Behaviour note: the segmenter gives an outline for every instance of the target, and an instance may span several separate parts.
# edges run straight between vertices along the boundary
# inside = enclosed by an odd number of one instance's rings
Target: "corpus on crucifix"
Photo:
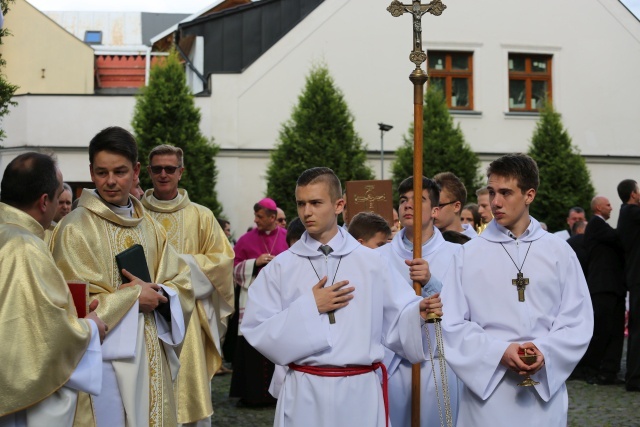
[[[413,50],[410,55],[410,61],[416,65],[419,69],[421,64],[426,61],[426,54],[422,48],[422,30],[421,19],[424,14],[430,13],[436,16],[440,16],[446,7],[440,0],[434,0],[428,4],[423,5],[420,0],[413,0],[412,4],[406,5],[397,0],[394,0],[387,9],[394,17],[398,17],[405,13],[411,13],[413,17]]]

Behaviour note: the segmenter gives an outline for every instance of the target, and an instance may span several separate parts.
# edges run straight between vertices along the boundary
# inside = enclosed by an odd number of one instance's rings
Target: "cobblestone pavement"
[[[640,427],[640,392],[626,392],[623,385],[607,386],[589,385],[582,381],[567,381],[569,395],[569,427]],[[212,424],[216,427],[266,427],[273,426],[274,408],[239,408],[235,406],[237,399],[232,399],[228,397],[231,374],[214,377],[212,384],[212,396],[215,412],[212,418]]]

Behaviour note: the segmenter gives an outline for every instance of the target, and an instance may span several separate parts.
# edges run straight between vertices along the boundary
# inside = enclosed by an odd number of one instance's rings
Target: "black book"
[[[118,254],[115,256],[117,265],[122,279],[122,283],[127,283],[131,281],[122,274],[122,269],[126,270],[143,281],[148,283],[152,283],[143,247],[139,244],[134,244],[134,245]],[[171,318],[169,303],[160,303],[156,309],[169,323]],[[166,297],[167,296],[163,290],[159,291]]]
[[[145,282],[150,283],[152,282],[150,276],[143,248],[140,244],[134,244],[134,245],[118,254],[115,256],[117,265],[122,279],[122,283],[127,283],[131,281],[122,274],[122,269],[126,269],[127,271]]]

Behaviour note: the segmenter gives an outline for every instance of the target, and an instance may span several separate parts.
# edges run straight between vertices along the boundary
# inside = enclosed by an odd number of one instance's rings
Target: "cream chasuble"
[[[4,367],[0,370],[0,425],[13,425],[12,421],[22,411],[20,417],[27,426],[34,421],[33,411],[56,417],[49,420],[52,425],[70,425],[74,419],[78,391],[65,386],[83,358],[91,339],[91,322],[78,318],[69,290],[44,241],[44,229],[33,217],[4,203],[0,203],[0,292],[0,342],[12,344],[0,347],[0,359]],[[87,423],[81,425],[93,425],[93,415],[89,413],[86,418]]]
[[[225,335],[229,316],[233,313],[234,293],[232,276],[234,253],[228,240],[213,214],[208,208],[191,202],[186,190],[180,189],[176,199],[165,201],[153,197],[153,190],[148,190],[141,201],[147,210],[165,229],[170,243],[185,259],[191,268],[191,277],[196,299],[196,303],[180,354],[181,367],[175,385],[176,398],[178,405],[178,422],[186,424],[209,418],[213,412],[210,387],[212,377],[222,364],[221,351],[221,340]]]
[[[154,282],[177,293],[185,326],[190,318],[193,307],[193,292],[189,279],[190,271],[186,264],[169,244],[164,231],[144,209],[138,200],[130,198],[133,204],[133,218],[116,215],[94,191],[84,189],[77,208],[65,217],[53,232],[51,243],[51,249],[55,260],[67,280],[81,280],[89,283],[91,296],[100,302],[97,313],[109,326],[105,345],[116,331],[119,324],[137,303],[141,290],[140,285],[119,290],[122,280],[114,256],[138,242],[144,249],[150,275]],[[126,358],[112,357],[112,367],[126,417],[127,427],[168,426],[176,425],[177,419],[172,386],[172,374],[177,371],[177,358],[173,348],[158,336],[159,327],[153,314],[131,313],[138,318],[138,327],[119,331],[126,339],[133,340],[135,347],[135,356]],[[175,313],[173,302],[171,308],[172,317]]]

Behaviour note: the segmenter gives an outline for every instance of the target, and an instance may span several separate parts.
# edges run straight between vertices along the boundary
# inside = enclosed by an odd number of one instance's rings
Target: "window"
[[[545,99],[552,100],[552,85],[551,76],[552,56],[548,55],[518,54],[509,54],[508,60],[509,74],[509,111],[519,112],[539,111]]]
[[[456,52],[428,51],[428,65],[429,83],[442,89],[449,109],[454,110],[473,110],[473,56],[471,52]]]
[[[102,32],[100,31],[85,31],[84,42],[90,44],[101,44],[102,42]]]

